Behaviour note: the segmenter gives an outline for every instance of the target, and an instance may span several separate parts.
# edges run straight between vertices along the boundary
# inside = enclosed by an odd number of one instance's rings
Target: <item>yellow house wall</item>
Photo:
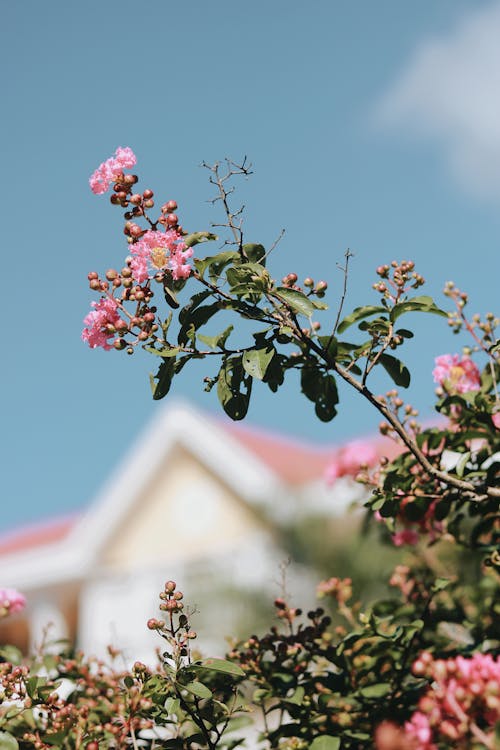
[[[176,559],[190,560],[219,552],[234,546],[262,526],[257,518],[234,493],[184,449],[177,447],[172,452],[159,471],[151,480],[107,546],[102,562],[107,567],[126,569]]]

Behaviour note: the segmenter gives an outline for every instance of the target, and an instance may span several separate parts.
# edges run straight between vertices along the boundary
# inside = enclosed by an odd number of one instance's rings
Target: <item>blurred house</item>
[[[149,660],[159,639],[145,627],[148,617],[158,616],[158,595],[167,579],[175,580],[197,612],[193,619],[203,650],[224,652],[224,635],[253,627],[257,613],[280,592],[280,564],[289,556],[279,529],[314,508],[340,515],[363,490],[340,471],[332,488],[326,486],[323,476],[336,451],[311,446],[208,416],[184,404],[171,402],[161,409],[84,514],[45,524],[0,538],[0,584],[22,590],[29,602],[26,612],[0,622],[0,642],[11,642],[27,650],[40,640],[45,626],[52,622],[51,637],[69,637],[87,652],[102,654],[109,643],[122,648],[127,658]],[[310,595],[317,578],[312,571],[294,568],[289,577],[296,598]]]

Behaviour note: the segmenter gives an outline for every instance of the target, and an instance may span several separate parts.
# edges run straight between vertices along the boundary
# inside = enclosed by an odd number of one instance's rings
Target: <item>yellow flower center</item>
[[[167,255],[165,249],[161,247],[154,247],[151,252],[151,263],[155,268],[159,269],[163,268],[166,264],[167,260]]]
[[[465,374],[464,368],[458,365],[453,365],[455,366],[451,366],[449,373],[450,377],[449,376],[450,382],[454,384],[458,383]]]

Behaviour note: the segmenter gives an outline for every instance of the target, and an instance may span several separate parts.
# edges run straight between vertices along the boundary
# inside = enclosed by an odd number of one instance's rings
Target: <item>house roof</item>
[[[120,522],[130,510],[143,488],[176,447],[184,447],[249,505],[262,509],[271,520],[282,520],[293,515],[297,510],[296,503],[308,495],[300,490],[321,482],[326,468],[335,456],[341,454],[345,447],[335,448],[316,447],[258,429],[226,422],[207,415],[181,402],[171,402],[162,408],[127,454],[85,512],[77,516],[67,516],[26,528],[0,538],[0,555],[2,559],[2,579],[2,583],[27,587],[52,583],[65,578],[80,577],[90,570],[102,549]],[[387,454],[387,442],[371,441],[378,455]],[[33,567],[33,552],[37,552],[37,565]],[[341,476],[354,472],[344,471]]]

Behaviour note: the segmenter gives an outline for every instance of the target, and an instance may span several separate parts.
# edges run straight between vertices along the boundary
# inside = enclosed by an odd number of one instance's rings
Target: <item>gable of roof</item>
[[[133,517],[134,505],[154,475],[159,472],[176,447],[184,448],[245,503],[264,513],[271,523],[294,517],[299,499],[308,495],[298,489],[322,483],[325,470],[336,454],[341,454],[345,448],[319,448],[261,430],[231,423],[207,415],[182,402],[171,401],[157,411],[156,416],[124,457],[87,510],[78,517],[61,518],[0,540],[4,584],[30,587],[85,575],[100,558],[101,552],[125,518]],[[371,441],[379,455],[387,455],[390,451],[379,441]],[[34,548],[40,553],[34,570],[32,561]]]

